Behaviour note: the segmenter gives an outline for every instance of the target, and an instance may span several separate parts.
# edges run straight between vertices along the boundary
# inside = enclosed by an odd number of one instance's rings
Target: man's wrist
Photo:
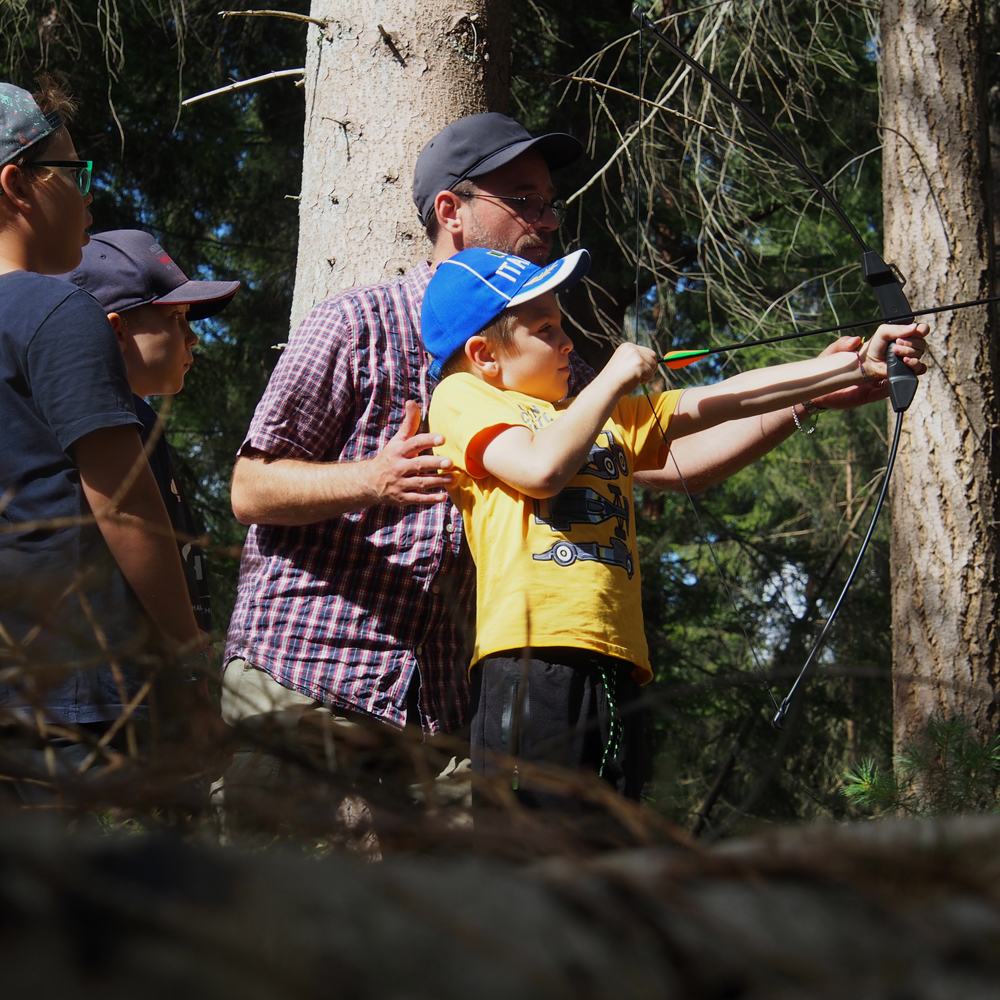
[[[357,509],[362,510],[383,502],[384,497],[381,472],[379,467],[378,456],[356,462],[355,473],[358,477],[358,487],[354,494],[360,503]]]

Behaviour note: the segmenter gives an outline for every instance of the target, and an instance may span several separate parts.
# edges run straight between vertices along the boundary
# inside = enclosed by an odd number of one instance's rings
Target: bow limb
[[[643,32],[647,32],[695,72],[768,135],[778,150],[804,177],[830,207],[862,252],[861,264],[864,278],[875,294],[883,319],[892,323],[909,324],[915,316],[903,291],[905,279],[893,265],[887,265],[875,251],[870,250],[834,195],[802,158],[761,115],[751,108],[710,71],[659,30],[647,15],[636,6],[630,16]],[[856,574],[874,531],[888,488],[899,444],[902,414],[912,402],[917,384],[917,377],[901,358],[890,350],[887,360],[887,374],[891,404],[896,414],[895,428],[882,488],[871,523],[849,577],[836,603],[794,684],[773,718],[773,725],[780,730],[796,692],[822,648]]]

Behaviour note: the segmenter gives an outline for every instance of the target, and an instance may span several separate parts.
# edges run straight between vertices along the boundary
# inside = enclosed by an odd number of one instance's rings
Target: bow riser
[[[915,317],[903,290],[903,279],[894,267],[886,264],[875,251],[865,251],[862,256],[862,268],[865,280],[875,293],[882,316],[888,322],[901,325],[912,323]],[[896,413],[904,412],[912,402],[918,383],[917,376],[896,353],[890,350],[887,360],[887,372],[891,405]]]

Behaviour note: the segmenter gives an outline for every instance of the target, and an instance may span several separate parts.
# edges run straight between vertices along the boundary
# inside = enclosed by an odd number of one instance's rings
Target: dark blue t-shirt
[[[197,528],[174,467],[173,453],[162,431],[147,456],[177,538],[185,577],[197,625],[203,632],[212,633],[211,603],[205,556],[197,539],[200,533]],[[148,449],[149,440],[156,430],[159,416],[146,401],[138,396],[132,396],[135,412],[142,425],[141,436],[144,446]]]
[[[96,526],[80,522],[91,516],[73,457],[73,444],[92,430],[138,424],[120,348],[100,304],[88,293],[58,279],[29,272],[0,274],[0,570],[0,621],[15,645],[13,650],[0,633],[0,678],[44,690],[48,717],[68,722],[92,722],[117,718],[123,702],[103,642],[125,673],[125,695],[130,698],[138,686],[138,676],[126,666],[129,654],[136,649],[143,626],[137,603]],[[0,701],[11,705],[20,701],[11,687],[0,688]],[[81,667],[66,676],[67,666]]]

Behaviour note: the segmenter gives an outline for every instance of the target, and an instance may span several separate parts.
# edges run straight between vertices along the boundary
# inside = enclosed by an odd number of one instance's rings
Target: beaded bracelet
[[[856,352],[857,361],[863,378],[866,383],[870,381],[865,369],[859,352]]]
[[[805,429],[799,418],[796,411],[795,405],[791,407],[794,422],[798,430],[802,433],[808,435],[813,434],[816,428],[814,424],[807,429]],[[822,409],[817,406],[817,410]]]

